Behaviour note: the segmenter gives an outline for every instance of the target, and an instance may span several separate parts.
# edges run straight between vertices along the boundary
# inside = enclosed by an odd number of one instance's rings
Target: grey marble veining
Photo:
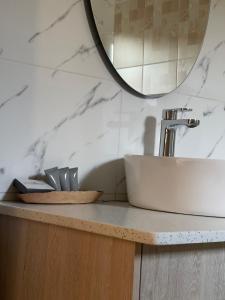
[[[119,94],[120,96],[121,91],[122,90],[120,90],[110,97],[101,97],[93,101],[94,96],[96,89],[97,87],[98,89],[98,84],[97,86],[93,88],[91,92],[89,94],[90,97],[79,107],[77,112],[70,117],[70,119],[74,119],[75,117],[79,115],[79,116],[83,115],[86,111],[95,107],[103,103],[115,100],[116,99]]]
[[[101,134],[97,136],[94,136],[92,141],[88,141],[81,146],[86,147],[93,145],[99,141],[100,140],[104,138],[109,132],[109,130],[106,131]],[[74,157],[79,154],[82,150],[83,149],[77,149],[77,150],[72,152],[68,157],[67,162],[69,163],[74,160]]]
[[[206,108],[208,109],[203,112],[203,117],[207,117],[213,114],[217,108],[219,106],[217,105],[214,106],[210,108]]]
[[[216,54],[217,52],[220,48],[225,46],[225,41],[223,40],[222,40],[211,50],[204,56],[201,59],[198,64],[197,68],[201,70],[202,74],[202,82],[199,89],[197,93],[198,96],[205,85],[208,78],[208,75],[211,63],[212,63],[213,58]]]
[[[217,148],[224,139],[225,137],[225,129],[224,131],[217,141],[216,140],[215,146],[214,144],[212,148],[207,156],[207,158],[211,158],[216,150]]]
[[[52,134],[50,133],[45,133],[42,137],[35,141],[29,148],[25,156],[26,157],[32,156],[34,159],[34,161],[35,175],[40,174],[43,168],[44,159],[45,157],[48,145],[49,142]]]
[[[110,102],[117,99],[121,92],[119,89],[116,93],[109,97],[96,97],[96,93],[103,83],[99,82],[89,91],[85,97],[78,106],[76,106],[74,111],[67,116],[64,117],[58,122],[48,131],[46,132],[34,142],[30,146],[25,155],[25,157],[31,156],[35,159],[36,171],[39,174],[42,170],[47,149],[49,144],[51,140],[64,125],[74,120],[75,118],[80,117],[86,113],[87,111],[92,109],[97,106],[107,102]],[[75,153],[74,151],[69,158],[70,161],[74,157]],[[90,142],[85,142],[86,145],[90,145]],[[99,139],[98,135],[95,139]]]
[[[82,58],[85,54],[87,56],[91,54],[93,50],[96,50],[96,46],[94,45],[88,46],[82,45],[78,48],[80,49],[75,50],[75,52],[69,57],[64,60],[59,64],[56,67],[54,71],[53,71],[51,76],[54,77],[60,69],[61,68],[66,64],[77,57]]]
[[[4,100],[0,103],[0,110],[12,101],[20,97],[26,92],[29,87],[30,86],[26,85],[24,87],[15,94]]]
[[[81,2],[81,0],[77,0],[69,6],[67,10],[65,11],[58,17],[48,26],[44,29],[38,32],[37,32],[28,39],[29,44],[30,43],[34,42],[35,39],[41,35],[47,32],[53,28],[65,19],[69,15],[72,10],[77,4]]]
[[[108,132],[108,130],[104,132],[97,136],[96,139],[99,140],[103,138]]]
[[[68,161],[74,160],[73,159],[77,153],[77,151],[75,151],[71,153],[68,159]]]

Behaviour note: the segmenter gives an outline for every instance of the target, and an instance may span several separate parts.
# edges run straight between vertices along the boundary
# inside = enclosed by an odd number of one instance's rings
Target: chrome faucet
[[[194,128],[200,125],[200,121],[196,119],[178,119],[178,113],[188,112],[192,111],[192,109],[184,108],[178,108],[176,109],[171,109],[163,110],[162,116],[161,127],[160,143],[159,156],[166,156],[173,157],[174,155],[175,148],[176,132],[177,128],[181,126],[185,126],[189,128]]]

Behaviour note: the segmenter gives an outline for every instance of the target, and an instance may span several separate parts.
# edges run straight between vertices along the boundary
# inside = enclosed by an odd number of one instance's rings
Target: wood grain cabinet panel
[[[128,300],[132,299],[134,265],[135,247],[135,243],[71,229],[0,215],[0,299],[5,300],[121,300]]]
[[[143,300],[225,300],[225,244],[209,244],[207,245],[194,245],[178,246],[156,247],[143,246],[142,266],[141,285],[140,299]]]
[[[0,215],[0,300],[225,300],[225,243],[220,244],[171,246],[149,246],[127,241],[49,224]]]

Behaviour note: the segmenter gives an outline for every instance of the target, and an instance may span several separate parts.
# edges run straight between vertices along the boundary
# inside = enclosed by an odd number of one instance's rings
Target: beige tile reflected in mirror
[[[118,69],[122,68],[133,67],[143,65],[143,40],[142,36],[134,35],[128,32],[120,34],[114,36],[114,45],[113,49],[114,49],[113,61],[114,67]]]
[[[93,13],[94,13],[95,23],[97,27],[100,37],[102,37],[102,35],[113,34],[115,25],[115,0],[104,1],[100,0],[91,0],[93,8],[94,8]]]
[[[141,93],[143,92],[142,88],[143,76],[143,67],[141,66],[137,67],[134,67],[121,69],[117,69],[117,70],[119,74],[127,83],[129,85],[139,92]]]
[[[144,43],[143,36],[143,27],[144,21],[143,17],[145,5],[145,1],[133,0],[127,1],[116,1],[115,10],[115,16],[114,39],[114,66],[117,68],[122,68],[133,67],[143,65],[143,47]]]
[[[177,61],[173,61],[171,62],[170,62],[155,64],[144,66],[143,73],[143,93],[147,95],[151,93],[152,94],[158,94],[167,93],[172,90],[176,88],[177,84]]]
[[[178,53],[178,46],[176,33],[171,30],[172,31],[167,31],[162,33],[161,30],[157,31],[153,31],[152,29],[148,29],[145,31],[144,40],[144,64],[147,65],[147,64],[163,62],[177,59]]]
[[[144,64],[148,64],[152,63],[163,62],[177,59],[178,51],[178,7],[179,9],[178,1],[170,1],[161,0],[157,1],[146,1],[150,5],[146,7],[152,7],[152,16],[145,20],[144,41]]]
[[[105,1],[101,0],[91,0],[94,15],[100,36],[107,54],[113,65],[119,74],[127,84],[135,90],[146,95],[169,93],[184,81],[191,69],[198,56],[204,37],[208,20],[210,5],[210,0],[109,0]]]

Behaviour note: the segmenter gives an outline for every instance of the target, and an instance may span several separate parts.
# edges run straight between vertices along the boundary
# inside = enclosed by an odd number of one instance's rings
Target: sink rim
[[[178,161],[180,160],[190,162],[201,162],[208,163],[217,162],[224,163],[225,165],[225,160],[223,159],[204,158],[200,158],[184,157],[175,157],[159,156],[151,155],[143,154],[145,155],[137,154],[126,154],[125,156],[124,154],[124,159],[128,159],[132,157],[142,158],[146,158],[145,157],[157,160],[163,160]]]

